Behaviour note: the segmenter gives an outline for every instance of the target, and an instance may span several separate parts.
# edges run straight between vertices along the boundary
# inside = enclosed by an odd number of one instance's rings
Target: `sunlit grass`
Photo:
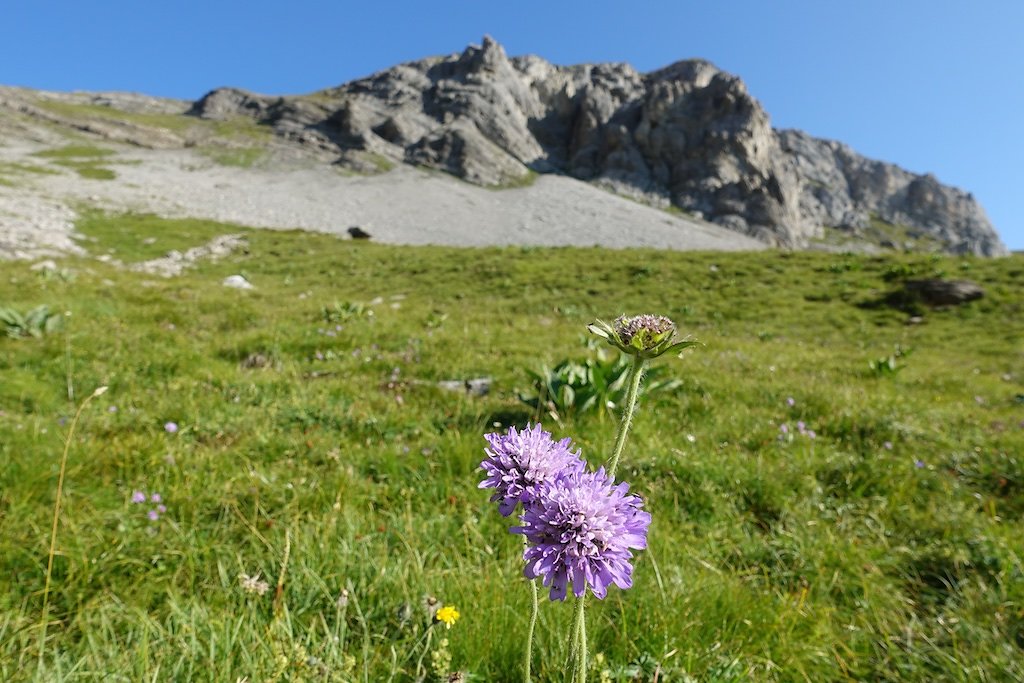
[[[620,469],[654,514],[649,551],[640,554],[635,588],[589,604],[591,646],[617,678],[726,681],[1011,680],[1024,676],[1024,460],[1024,261],[920,256],[875,257],[778,252],[723,254],[587,249],[393,247],[306,233],[258,231],[208,222],[87,214],[80,226],[86,249],[133,263],[241,231],[249,250],[169,279],[117,269],[92,259],[63,259],[75,279],[44,278],[21,263],[0,263],[0,304],[23,310],[42,304],[69,313],[64,330],[35,339],[0,339],[0,680],[274,680],[411,680],[421,652],[426,594],[457,606],[463,618],[448,632],[453,666],[486,681],[518,681],[519,636],[528,618],[529,594],[520,576],[520,544],[476,487],[485,431],[534,417],[516,395],[530,384],[526,370],[589,353],[580,341],[586,322],[627,312],[664,312],[705,345],[678,360],[657,360],[683,387],[642,405]],[[959,308],[925,312],[922,324],[876,302],[899,283],[894,271],[971,278],[986,288],[986,298]],[[88,409],[71,446],[54,568],[44,669],[36,670],[49,526],[69,399],[68,377],[78,401],[102,384],[111,390]],[[542,605],[535,671],[538,681],[561,680],[570,605]],[[601,411],[544,424],[557,435],[574,436],[588,459],[600,464],[617,423]],[[273,588],[262,597],[242,589],[238,576],[259,573],[273,586],[281,573],[286,536],[291,544],[285,584],[275,617]],[[441,390],[436,381],[483,376],[493,378],[492,394],[479,399]],[[130,497],[135,489],[161,492],[168,510],[155,524]],[[913,350],[898,373],[876,374],[868,365],[898,345]],[[238,272],[256,285],[250,292],[223,288],[220,280]],[[358,310],[373,312],[328,322],[322,310]]]

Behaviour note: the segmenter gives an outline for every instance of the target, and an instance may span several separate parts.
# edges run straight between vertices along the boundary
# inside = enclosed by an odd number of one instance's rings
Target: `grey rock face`
[[[867,226],[872,216],[889,223],[906,226],[918,234],[932,237],[952,252],[995,256],[1008,254],[982,208],[970,193],[939,183],[933,175],[915,175],[897,166],[865,158],[842,143],[814,138],[800,131],[785,130],[777,132],[783,151],[791,158],[804,182],[800,200],[801,212],[818,225],[850,229],[854,232]]]
[[[454,55],[404,64],[333,89],[302,97],[265,97],[230,88],[213,91],[193,105],[191,114],[220,120],[244,114],[273,127],[280,136],[334,155],[338,162],[366,170],[367,159],[403,162],[439,169],[481,186],[509,186],[527,181],[531,172],[568,174],[657,206],[675,206],[704,219],[776,245],[803,247],[825,227],[863,228],[873,217],[924,231],[952,250],[995,255],[1004,250],[980,208],[969,195],[887,164],[862,158],[848,148],[794,131],[775,132],[762,106],[750,95],[742,81],[702,60],[683,61],[645,75],[622,63],[559,67],[533,56],[510,59],[501,46],[487,36],[481,44]]]

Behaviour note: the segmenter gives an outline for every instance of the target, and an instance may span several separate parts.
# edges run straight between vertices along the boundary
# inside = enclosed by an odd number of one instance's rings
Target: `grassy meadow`
[[[485,433],[539,418],[556,437],[571,436],[595,466],[607,457],[617,424],[614,412],[538,414],[518,398],[530,388],[527,371],[596,354],[585,343],[586,323],[624,313],[663,313],[705,345],[654,363],[682,386],[642,401],[619,471],[653,514],[649,549],[638,555],[634,588],[588,602],[593,681],[1024,681],[1024,260],[777,252],[736,254],[587,249],[394,247],[297,232],[253,231],[209,222],[88,214],[79,226],[89,257],[61,259],[57,272],[33,271],[28,263],[0,262],[0,305],[23,311],[44,304],[65,315],[63,328],[41,337],[0,338],[0,681],[518,681],[531,597],[521,573],[521,542],[477,485]],[[939,275],[981,283],[987,296],[958,308],[897,310],[884,302],[903,278]],[[167,279],[95,259],[106,253],[127,265],[240,231],[249,249]],[[573,605],[543,601],[535,651],[535,681],[562,681]],[[100,385],[110,389],[87,404],[69,447],[45,641],[41,642],[44,585],[59,466],[68,428],[78,405]],[[492,377],[492,391],[483,397],[443,390],[438,381]],[[457,607],[462,617],[449,629],[430,623],[428,598]],[[246,276],[256,288],[245,292],[220,285],[232,273]]]

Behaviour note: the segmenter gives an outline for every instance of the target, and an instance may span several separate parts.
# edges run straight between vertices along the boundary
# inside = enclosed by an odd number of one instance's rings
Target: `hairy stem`
[[[278,615],[282,607],[283,594],[285,581],[290,554],[290,530],[286,530],[285,546],[281,568],[276,586],[273,604],[273,611],[275,615]]]
[[[430,647],[433,630],[433,625],[431,624],[427,629],[425,636],[426,641],[421,652],[416,664],[416,668],[413,681],[420,681],[424,680],[424,676],[421,676],[423,669],[422,665],[426,654]]]
[[[608,474],[610,478],[614,478],[624,446],[633,418],[646,361],[637,355],[633,360],[630,372],[628,389],[621,422],[608,467]]]
[[[576,600],[577,601],[573,631],[574,654],[571,683],[586,683],[588,660],[585,621],[585,612],[586,592]]]
[[[537,578],[529,581],[531,587],[532,599],[532,609],[527,636],[525,652],[524,669],[524,683],[531,683],[532,647],[535,629],[539,611],[539,590],[537,584]]]

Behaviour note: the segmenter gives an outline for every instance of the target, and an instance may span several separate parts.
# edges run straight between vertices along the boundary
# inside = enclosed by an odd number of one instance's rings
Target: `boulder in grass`
[[[440,388],[448,391],[463,392],[470,396],[486,396],[490,391],[492,380],[488,377],[482,377],[463,380],[449,380],[439,381],[436,385]]]
[[[58,271],[58,267],[55,261],[49,259],[34,263],[29,269],[33,271],[54,272]]]
[[[976,283],[966,280],[944,280],[936,278],[919,280],[908,280],[904,285],[904,291],[908,294],[931,306],[946,306],[957,305],[982,298],[985,291]]]
[[[235,274],[227,277],[222,282],[223,286],[239,289],[253,289],[253,286],[244,276]]]

